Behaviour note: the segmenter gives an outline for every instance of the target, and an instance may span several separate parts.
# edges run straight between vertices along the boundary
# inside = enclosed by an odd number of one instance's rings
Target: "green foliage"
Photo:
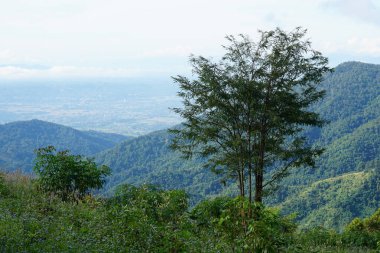
[[[154,217],[156,221],[167,222],[179,219],[180,216],[184,214],[188,207],[187,194],[182,190],[173,190],[165,191],[153,185],[143,185],[139,187],[131,185],[122,185],[117,188],[115,196],[110,201],[114,201],[116,204],[121,205],[125,208],[127,206],[144,210],[145,214],[150,217]]]
[[[8,174],[5,184],[11,191],[10,195],[0,200],[0,252],[7,252],[200,252],[195,250],[192,243],[195,237],[192,233],[191,224],[186,215],[187,205],[187,195],[182,191],[164,191],[151,186],[134,187],[125,185],[120,188],[118,195],[110,199],[97,199],[87,196],[77,203],[65,202],[54,196],[47,196],[41,193],[24,175]]]
[[[292,236],[297,226],[293,222],[291,217],[283,217],[279,214],[278,210],[266,208],[260,204],[253,204],[252,209],[258,219],[248,218],[248,212],[249,202],[239,197],[233,199],[226,197],[219,197],[212,200],[206,200],[198,204],[191,212],[191,217],[196,223],[198,233],[205,236],[209,235],[206,240],[213,245],[209,249],[225,252],[242,252],[246,250],[249,252],[277,252],[285,249],[291,242]],[[205,240],[204,245],[207,243]]]
[[[271,31],[260,31],[260,39],[255,43],[246,36],[241,35],[238,39],[232,36],[226,36],[230,45],[224,46],[226,52],[217,64],[203,57],[190,56],[195,81],[179,75],[173,78],[180,88],[178,94],[181,98],[183,107],[172,109],[185,120],[181,128],[170,129],[175,134],[172,147],[182,152],[185,158],[198,155],[206,159],[205,166],[218,173],[223,174],[226,179],[234,179],[240,190],[240,196],[244,197],[246,192],[251,203],[254,190],[255,202],[262,202],[265,187],[276,185],[287,173],[289,168],[314,165],[314,159],[323,151],[307,144],[305,136],[300,134],[305,126],[321,126],[323,122],[317,113],[310,110],[310,106],[322,98],[325,92],[318,89],[318,84],[323,80],[323,75],[332,70],[327,66],[328,61],[321,53],[312,49],[310,40],[304,38],[307,30],[298,28],[288,33],[278,28]]]
[[[340,231],[343,230],[344,226],[357,216],[369,215],[377,209],[380,201],[380,196],[374,192],[380,184],[380,178],[374,169],[369,171],[357,172],[344,174],[336,177],[321,180],[317,181],[306,187],[295,196],[291,196],[287,200],[280,204],[284,213],[289,213],[297,211],[297,216],[300,222],[302,228],[318,226],[322,226],[328,228],[334,228]]]
[[[312,108],[330,122],[321,129],[310,129],[305,133],[311,144],[325,147],[325,152],[316,162],[316,169],[291,170],[274,195],[268,196],[264,199],[267,205],[281,206],[285,214],[296,212],[301,228],[321,225],[341,231],[347,223],[356,217],[363,218],[370,215],[379,207],[380,199],[378,192],[380,183],[379,170],[379,160],[380,74],[380,65],[351,62],[347,62],[336,67],[334,72],[325,76],[320,88],[326,90],[326,97]],[[208,197],[220,195],[234,196],[238,195],[238,187],[227,180],[227,188],[220,184],[221,178],[202,168],[203,160],[197,159],[183,161],[180,154],[169,149],[172,136],[165,131],[160,131],[129,140],[97,155],[96,160],[98,164],[105,164],[112,168],[113,174],[108,178],[102,192],[111,195],[116,186],[123,183],[138,185],[149,183],[160,185],[164,189],[183,189],[189,194],[191,206]],[[0,126],[0,167],[6,170],[21,169],[29,172],[34,158],[33,149],[54,144],[59,150],[69,149],[75,154],[91,155],[115,144],[103,140],[116,141],[117,138],[78,131],[54,124],[34,120],[26,122],[16,122]]]
[[[104,165],[98,167],[94,161],[84,158],[79,155],[71,155],[68,150],[57,152],[54,146],[50,146],[45,148],[41,148],[35,151],[37,156],[34,168],[34,172],[38,175],[38,184],[41,190],[57,195],[64,200],[71,200],[83,198],[88,193],[90,189],[100,189],[105,181],[104,177],[110,174],[110,168]]]
[[[285,214],[297,213],[297,218],[302,228],[321,225],[341,231],[346,224],[356,217],[367,217],[379,207],[380,199],[378,192],[380,183],[379,170],[379,144],[380,90],[380,65],[355,62],[348,62],[337,66],[334,72],[325,76],[324,80],[321,84],[321,89],[326,90],[326,95],[323,100],[315,105],[312,109],[330,122],[321,129],[311,129],[304,131],[311,144],[324,147],[325,151],[316,161],[316,169],[307,169],[291,170],[275,193],[264,198],[266,205],[281,206]],[[189,193],[191,206],[207,197],[220,195],[235,196],[239,194],[238,189],[235,184],[226,180],[227,188],[220,184],[221,176],[211,174],[209,170],[203,169],[202,165],[205,161],[201,159],[181,160],[181,154],[170,150],[168,146],[173,137],[165,131],[158,131],[123,143],[111,150],[106,151],[96,156],[98,163],[110,166],[113,170],[113,174],[107,182],[105,190],[110,193],[115,186],[121,183],[126,183],[138,185],[145,183],[152,183],[160,185],[165,189],[184,189]]]
[[[182,189],[191,194],[190,201],[192,205],[209,195],[215,195],[219,193],[222,188],[219,178],[207,170],[204,170],[199,160],[195,159],[186,161],[180,158],[181,154],[170,150],[169,146],[172,136],[165,130],[159,131],[127,141],[118,145],[113,149],[101,153],[96,156],[96,162],[99,164],[105,164],[112,168],[112,175],[108,177],[104,188],[108,195],[112,195],[117,185],[124,184],[131,184],[135,185],[150,184],[159,185],[164,189]]]
[[[3,173],[0,172],[0,201],[2,196],[3,197],[4,197],[9,194],[9,190],[5,184],[4,180],[4,176]]]
[[[81,131],[65,126],[38,120],[32,120],[30,121],[24,121],[16,122],[0,125],[0,167],[8,171],[21,170],[26,173],[32,173],[33,162],[35,158],[33,150],[51,145],[60,150],[70,149],[74,154],[79,154],[89,156],[113,147],[118,143],[129,138],[124,136],[119,135],[102,133],[91,131],[92,132]]]
[[[184,191],[178,190],[164,191],[152,185],[144,185],[137,187],[130,185],[123,185],[117,188],[116,196],[112,198],[107,202],[112,211],[112,217],[122,220],[120,233],[128,235],[125,247],[132,251],[161,252],[186,251],[189,242],[186,241],[190,233],[187,229],[189,225],[186,219],[186,211],[188,206],[187,197]]]
[[[377,247],[380,251],[380,207],[373,215],[367,218],[361,219],[356,217],[351,223],[346,226],[344,234],[346,242],[361,246],[365,246],[373,248]]]
[[[319,227],[314,229],[297,232],[292,217],[282,217],[277,210],[256,205],[252,209],[261,217],[258,221],[243,219],[247,212],[248,202],[237,198],[220,197],[202,202],[189,211],[187,209],[187,195],[181,190],[166,191],[151,185],[145,185],[138,187],[127,185],[120,186],[116,196],[108,199],[94,198],[88,195],[77,203],[65,202],[57,197],[41,193],[29,177],[16,173],[3,175],[2,185],[9,190],[7,195],[0,195],[0,252],[206,252],[358,252],[376,252],[378,236],[379,211],[368,219],[353,221],[342,234]],[[239,212],[244,205],[244,214]]]

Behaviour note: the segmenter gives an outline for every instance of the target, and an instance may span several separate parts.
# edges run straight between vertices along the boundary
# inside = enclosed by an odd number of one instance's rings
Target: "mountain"
[[[327,75],[322,85],[327,92],[326,98],[313,108],[322,115],[329,123],[318,131],[313,131],[314,144],[325,148],[324,154],[318,159],[316,169],[303,169],[284,180],[283,188],[272,203],[281,205],[286,213],[296,212],[302,226],[315,225],[322,225],[329,227],[342,228],[345,223],[355,217],[363,217],[375,211],[380,205],[380,86],[380,65],[368,64],[356,62],[348,62],[340,65],[336,68],[334,73]]]
[[[347,62],[336,67],[334,72],[326,75],[320,87],[326,90],[326,97],[320,102],[311,108],[321,114],[329,123],[321,129],[309,129],[305,131],[312,144],[324,147],[326,152],[317,160],[316,169],[302,168],[292,172],[282,183],[280,188],[273,196],[266,199],[267,204],[281,207],[284,213],[297,212],[299,220],[303,226],[323,224],[327,227],[341,228],[345,222],[355,217],[363,217],[375,211],[380,205],[379,193],[380,185],[379,177],[380,159],[380,65],[368,64],[357,62]],[[192,195],[195,202],[204,197],[222,193],[227,194],[233,194],[237,189],[233,184],[223,189],[219,177],[202,168],[200,161],[194,160],[188,161],[182,160],[179,154],[170,150],[169,145],[171,137],[166,131],[159,131],[118,144],[115,148],[102,152],[96,156],[96,161],[109,165],[113,170],[113,174],[107,184],[106,190],[110,192],[117,185],[121,183],[128,183],[139,184],[146,182],[159,184],[164,188],[184,188]]]
[[[107,150],[96,155],[96,161],[100,164],[106,164],[112,168],[112,174],[108,179],[105,189],[110,194],[113,188],[118,185],[124,183],[128,183],[137,185],[145,183],[155,184],[167,189],[184,189],[191,195],[190,198],[193,203],[208,196],[220,193],[221,187],[219,178],[209,171],[203,168],[200,160],[183,160],[178,152],[174,152],[168,148],[172,137],[166,130],[162,130],[126,141],[116,145],[113,149]]]
[[[315,181],[303,188],[295,194],[290,194],[279,206],[284,213],[296,213],[302,228],[317,226],[321,225],[328,228],[336,228],[340,230],[351,221],[353,217],[365,217],[370,215],[373,211],[378,209],[380,205],[380,196],[379,192],[380,178],[379,167],[369,167],[373,169],[367,169],[362,171],[347,173],[338,176]]]
[[[74,154],[79,154],[87,156],[91,156],[106,149],[114,147],[116,143],[120,142],[129,138],[125,136],[113,134],[103,133],[92,131],[81,131],[61,125],[38,120],[32,120],[30,121],[21,121],[0,125],[0,167],[4,170],[11,170],[20,169],[27,173],[31,172],[35,155],[33,152],[37,148],[53,145],[59,150],[68,149]]]

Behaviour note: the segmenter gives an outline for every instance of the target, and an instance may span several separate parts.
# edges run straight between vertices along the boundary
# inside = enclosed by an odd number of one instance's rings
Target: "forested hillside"
[[[69,149],[75,154],[79,154],[91,156],[103,150],[111,148],[117,143],[129,138],[121,135],[103,133],[92,131],[81,131],[68,127],[38,120],[32,120],[30,121],[24,121],[16,122],[0,125],[0,168],[9,171],[20,169],[25,172],[30,173],[33,166],[33,161],[35,156],[34,151],[36,148],[45,147],[51,145],[55,146],[58,150]]]
[[[321,129],[309,129],[304,131],[312,143],[325,148],[324,154],[319,158],[315,169],[305,168],[294,171],[284,179],[275,194],[265,199],[266,204],[281,207],[284,213],[296,212],[302,226],[323,225],[327,227],[341,228],[355,217],[362,217],[370,215],[380,206],[380,172],[380,65],[367,64],[349,61],[338,66],[333,73],[327,75],[322,85],[326,92],[326,98],[311,109],[318,111],[329,123]],[[135,184],[150,183],[159,185],[165,189],[185,189],[190,195],[191,206],[202,199],[220,194],[237,195],[237,186],[227,183],[225,188],[221,182],[222,178],[203,168],[200,160],[182,160],[179,154],[169,149],[172,136],[165,130],[132,139],[121,135],[100,133],[92,131],[80,131],[67,127],[37,120],[28,121],[11,123],[0,126],[0,168],[10,171],[20,169],[29,173],[33,165],[34,149],[50,145],[54,145],[58,150],[69,149],[75,154],[90,156],[96,155],[97,163],[109,165],[113,171],[104,189],[104,193],[110,196],[116,186],[123,183]]]
[[[144,183],[149,183],[159,185],[165,189],[185,189],[191,196],[191,201],[198,201],[204,197],[220,193],[221,189],[220,181],[217,176],[202,167],[200,161],[196,160],[187,160],[181,159],[180,154],[172,151],[169,147],[171,136],[166,130],[162,130],[121,143],[111,150],[107,150],[97,155],[95,160],[100,164],[105,164],[112,169],[112,174],[109,178],[104,190],[110,195],[114,187],[122,183],[128,183],[138,185]]]
[[[325,148],[325,152],[318,160],[316,169],[305,169],[293,174],[283,182],[284,187],[280,191],[277,198],[273,203],[280,203],[287,212],[297,212],[302,225],[323,225],[327,227],[341,227],[354,217],[362,217],[374,212],[380,205],[380,179],[379,175],[380,165],[380,66],[376,65],[352,62],[339,65],[333,73],[327,76],[323,84],[327,92],[326,98],[319,104],[315,108],[329,123],[319,131],[311,131],[314,135],[314,143]]]
[[[348,62],[338,66],[333,73],[327,75],[321,86],[326,90],[326,96],[323,101],[316,105],[311,109],[318,111],[329,123],[321,129],[311,129],[304,131],[314,144],[326,148],[325,153],[319,158],[315,169],[306,168],[293,171],[288,178],[283,181],[279,189],[272,198],[267,198],[266,202],[272,205],[281,205],[286,213],[297,212],[302,225],[315,225],[322,224],[328,227],[340,228],[351,219],[358,216],[362,217],[374,212],[380,206],[379,191],[380,149],[380,65],[367,64],[356,62]],[[146,182],[158,184],[165,188],[185,188],[193,197],[193,201],[197,201],[202,197],[222,193],[232,193],[236,190],[234,186],[223,188],[218,177],[201,167],[197,160],[187,161],[181,159],[179,154],[169,150],[171,136],[164,131],[160,131],[119,144],[116,148],[97,155],[97,162],[106,164],[113,169],[113,173],[107,185],[107,190],[121,183],[128,183],[139,184]]]

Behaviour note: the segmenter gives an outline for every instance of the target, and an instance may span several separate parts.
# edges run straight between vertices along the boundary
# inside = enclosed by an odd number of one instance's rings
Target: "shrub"
[[[105,176],[110,175],[110,169],[106,166],[97,166],[95,162],[79,155],[71,155],[68,150],[56,152],[56,149],[52,146],[36,150],[37,155],[34,170],[38,177],[38,184],[43,191],[57,195],[63,199],[61,200],[70,200],[81,199],[88,193],[90,189],[98,189],[102,187],[105,181]]]

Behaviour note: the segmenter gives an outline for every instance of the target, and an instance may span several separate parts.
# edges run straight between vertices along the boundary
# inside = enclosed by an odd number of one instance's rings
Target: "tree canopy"
[[[105,181],[105,176],[110,175],[110,168],[104,165],[98,167],[94,161],[83,157],[79,155],[71,155],[68,150],[60,151],[57,152],[54,146],[49,146],[47,147],[38,149],[35,151],[37,156],[34,168],[35,173],[39,176],[38,181],[39,185],[43,191],[56,194],[64,200],[71,200],[83,197],[91,189],[97,189],[101,188]]]
[[[216,172],[237,180],[242,197],[248,192],[250,202],[255,192],[255,202],[262,202],[264,189],[274,185],[287,174],[290,168],[314,164],[314,158],[320,154],[322,150],[308,145],[305,137],[300,134],[306,126],[322,126],[324,122],[318,114],[309,110],[310,106],[324,96],[324,91],[318,89],[318,85],[323,79],[323,74],[332,70],[328,66],[328,59],[319,52],[311,48],[311,42],[305,38],[306,30],[298,28],[288,33],[278,28],[272,31],[260,31],[260,39],[255,43],[247,36],[226,36],[229,44],[223,48],[227,51],[218,63],[204,57],[190,56],[195,79],[191,80],[183,76],[177,76],[173,78],[180,88],[178,95],[182,98],[183,107],[172,109],[186,120],[180,128],[170,130],[176,135],[171,147],[181,151],[187,159],[195,154],[207,158],[206,166]]]

